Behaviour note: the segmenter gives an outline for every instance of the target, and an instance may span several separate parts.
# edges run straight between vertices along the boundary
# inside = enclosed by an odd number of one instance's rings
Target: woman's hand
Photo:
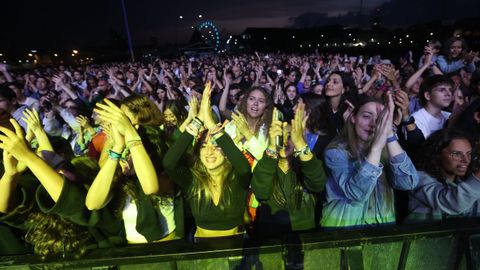
[[[305,107],[305,103],[301,102],[297,104],[295,112],[295,116],[293,120],[291,122],[291,139],[295,149],[302,149],[306,144],[304,136],[304,131]]]
[[[28,139],[32,139],[40,134],[44,132],[41,120],[40,119],[37,111],[28,109],[24,109],[22,120],[26,123],[27,123],[27,141],[31,141]]]
[[[136,134],[136,130],[127,116],[123,111],[110,101],[108,99],[104,99],[106,104],[97,103],[97,108],[93,109],[98,115],[101,120],[107,123],[111,123],[111,126],[115,126],[120,134],[124,136],[128,134],[132,134],[132,133]]]
[[[80,115],[76,117],[76,120],[80,127],[85,130],[92,128],[89,122],[88,118],[82,115]]]
[[[392,128],[393,120],[393,115],[394,105],[392,95],[390,92],[386,92],[386,96],[387,104],[380,113],[377,122],[374,136],[372,145],[372,149],[376,150],[381,151],[386,144],[387,137],[393,134]],[[377,106],[377,112],[379,109]]]
[[[196,117],[197,117],[198,113],[198,99],[194,96],[193,95],[188,103],[189,105],[189,109],[187,119],[192,120]]]
[[[409,101],[408,94],[402,90],[397,90],[399,91],[395,91],[393,98],[394,98],[394,103],[397,109],[396,108],[396,113],[394,123],[396,126],[400,125],[401,121],[408,121],[409,117]]]
[[[211,97],[212,87],[211,83],[210,82],[205,85],[205,88],[202,95],[202,100],[200,106],[199,112],[199,116],[198,116],[201,121],[203,121],[204,125],[207,129],[211,129],[215,127],[216,125],[212,113],[210,98]]]
[[[111,142],[111,148],[114,152],[118,153],[122,153],[125,147],[125,137],[119,132],[118,128],[114,125],[112,125],[109,132],[108,136],[110,136]]]
[[[23,131],[15,119],[11,118],[10,121],[16,131],[14,132],[4,127],[0,127],[0,131],[4,134],[0,136],[0,148],[9,153],[16,159],[19,161],[24,161],[27,156],[33,153],[27,145],[23,135]]]
[[[243,137],[247,140],[248,140],[255,135],[253,133],[250,129],[248,125],[248,123],[246,119],[242,113],[237,111],[238,112],[232,112],[231,117],[232,115],[232,119],[237,129]]]
[[[8,151],[4,150],[3,155],[3,161],[5,173],[6,174],[10,176],[14,176],[22,173],[26,170],[27,166],[22,162],[20,162],[11,155]]]

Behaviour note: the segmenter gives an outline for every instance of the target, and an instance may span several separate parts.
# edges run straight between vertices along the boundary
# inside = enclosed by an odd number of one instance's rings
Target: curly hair
[[[474,144],[469,135],[460,130],[451,128],[447,128],[435,132],[427,139],[423,146],[417,161],[416,164],[417,170],[425,171],[426,172],[441,182],[445,182],[446,178],[444,174],[441,163],[441,151],[447,147],[448,147],[452,140],[457,139],[468,140],[472,147]],[[469,171],[471,170],[472,162],[469,167]]]
[[[147,96],[143,95],[136,94],[132,94],[121,102],[121,104],[126,106],[130,111],[133,114],[138,117],[138,121],[140,125],[145,125],[160,126],[162,123],[161,115],[162,115],[160,111],[154,102],[150,100]]]
[[[249,117],[247,113],[247,101],[250,94],[254,91],[259,91],[264,95],[266,103],[265,111],[264,112],[257,124],[255,128],[255,134],[258,134],[259,131],[262,126],[265,125],[265,128],[268,130],[270,126],[272,118],[272,114],[274,106],[273,100],[266,90],[262,87],[255,86],[246,91],[243,96],[238,106],[238,110],[248,119]]]
[[[58,216],[37,211],[29,212],[27,219],[28,229],[25,236],[25,241],[34,247],[34,253],[39,255],[43,261],[50,255],[61,254],[64,256],[68,253],[72,254],[77,258],[81,257],[86,251],[86,243],[90,237],[86,228],[65,220]]]

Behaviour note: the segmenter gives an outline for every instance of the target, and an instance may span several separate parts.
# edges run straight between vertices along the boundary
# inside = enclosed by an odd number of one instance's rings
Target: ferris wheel
[[[199,23],[196,28],[200,33],[205,43],[206,44],[214,48],[216,52],[220,50],[220,35],[217,26],[210,20]]]

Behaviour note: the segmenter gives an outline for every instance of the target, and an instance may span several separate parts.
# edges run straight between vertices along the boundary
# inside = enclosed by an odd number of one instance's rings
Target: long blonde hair
[[[347,120],[342,130],[332,141],[325,149],[337,148],[341,148],[345,149],[348,153],[351,159],[355,160],[359,160],[363,158],[370,149],[372,144],[372,140],[365,142],[361,142],[356,133],[354,124],[351,120],[359,111],[361,107],[368,103],[373,102],[383,104],[380,100],[375,98],[369,97],[363,97],[358,103]]]

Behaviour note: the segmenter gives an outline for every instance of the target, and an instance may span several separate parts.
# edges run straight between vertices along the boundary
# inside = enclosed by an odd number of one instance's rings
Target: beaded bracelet
[[[265,153],[267,156],[273,159],[278,159],[278,152],[273,150],[269,148],[266,148]]]

